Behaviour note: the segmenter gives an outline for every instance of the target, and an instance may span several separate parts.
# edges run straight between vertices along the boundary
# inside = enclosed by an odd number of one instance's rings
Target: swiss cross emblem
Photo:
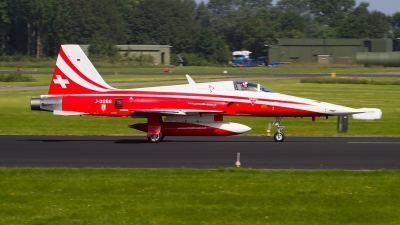
[[[249,98],[250,101],[252,105],[253,106],[258,99],[256,98]]]
[[[69,80],[67,79],[62,79],[61,75],[56,75],[56,79],[53,79],[53,82],[56,84],[60,84],[63,89],[67,88],[66,84],[69,84]]]

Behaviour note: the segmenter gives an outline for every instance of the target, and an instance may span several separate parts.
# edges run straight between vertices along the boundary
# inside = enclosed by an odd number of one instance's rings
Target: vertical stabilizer
[[[82,50],[79,45],[62,45],[60,49],[49,88],[48,94],[72,94],[95,93],[108,91],[115,89],[106,83]]]

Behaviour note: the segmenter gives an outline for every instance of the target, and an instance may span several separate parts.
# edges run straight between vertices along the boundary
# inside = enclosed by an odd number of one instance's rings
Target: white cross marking
[[[67,85],[65,84],[69,84],[69,80],[67,79],[61,79],[63,78],[59,75],[56,75],[57,79],[55,79],[53,80],[55,84],[60,84],[63,89],[68,87],[65,86]]]

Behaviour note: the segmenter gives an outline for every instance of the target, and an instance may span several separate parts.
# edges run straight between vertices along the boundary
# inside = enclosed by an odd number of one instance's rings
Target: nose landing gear
[[[283,142],[285,138],[284,132],[280,131],[284,129],[284,126],[281,126],[281,123],[282,117],[276,117],[274,123],[273,123],[276,128],[277,126],[277,131],[274,135],[274,140],[277,142]]]

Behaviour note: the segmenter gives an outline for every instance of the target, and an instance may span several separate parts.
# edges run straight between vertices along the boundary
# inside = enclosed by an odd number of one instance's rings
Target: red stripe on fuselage
[[[86,112],[90,114],[117,116],[125,116],[140,110],[163,110],[167,111],[169,110],[198,111],[210,112],[215,111],[225,112],[226,114],[233,115],[260,116],[267,116],[271,117],[278,116],[289,116],[293,117],[312,116],[322,116],[327,114],[320,113],[305,109],[300,109],[264,104],[253,104],[249,102],[242,102],[234,103],[234,109],[232,113],[228,113],[229,101],[213,100],[190,99],[167,97],[154,97],[150,96],[142,97],[135,97],[131,98],[128,96],[119,97],[113,96],[96,95],[76,96],[64,96],[62,110],[69,111]],[[122,99],[123,105],[122,111],[115,108],[115,98],[119,98]]]
[[[236,100],[243,100],[250,101],[249,97],[234,96],[228,95],[205,94],[195,93],[173,92],[165,92],[149,91],[123,90],[111,90],[113,91],[109,91],[102,93],[102,95],[106,94],[107,95],[116,95],[114,96],[123,95],[149,95],[145,97],[147,97],[153,95],[169,95],[176,96],[177,98],[181,97],[185,98],[190,97],[199,97],[220,98],[226,98],[233,102]],[[266,101],[276,103],[288,104],[305,105],[310,105],[305,103],[300,102],[288,101],[271,99],[263,98],[257,98],[257,101]],[[197,100],[209,101],[200,98]]]

